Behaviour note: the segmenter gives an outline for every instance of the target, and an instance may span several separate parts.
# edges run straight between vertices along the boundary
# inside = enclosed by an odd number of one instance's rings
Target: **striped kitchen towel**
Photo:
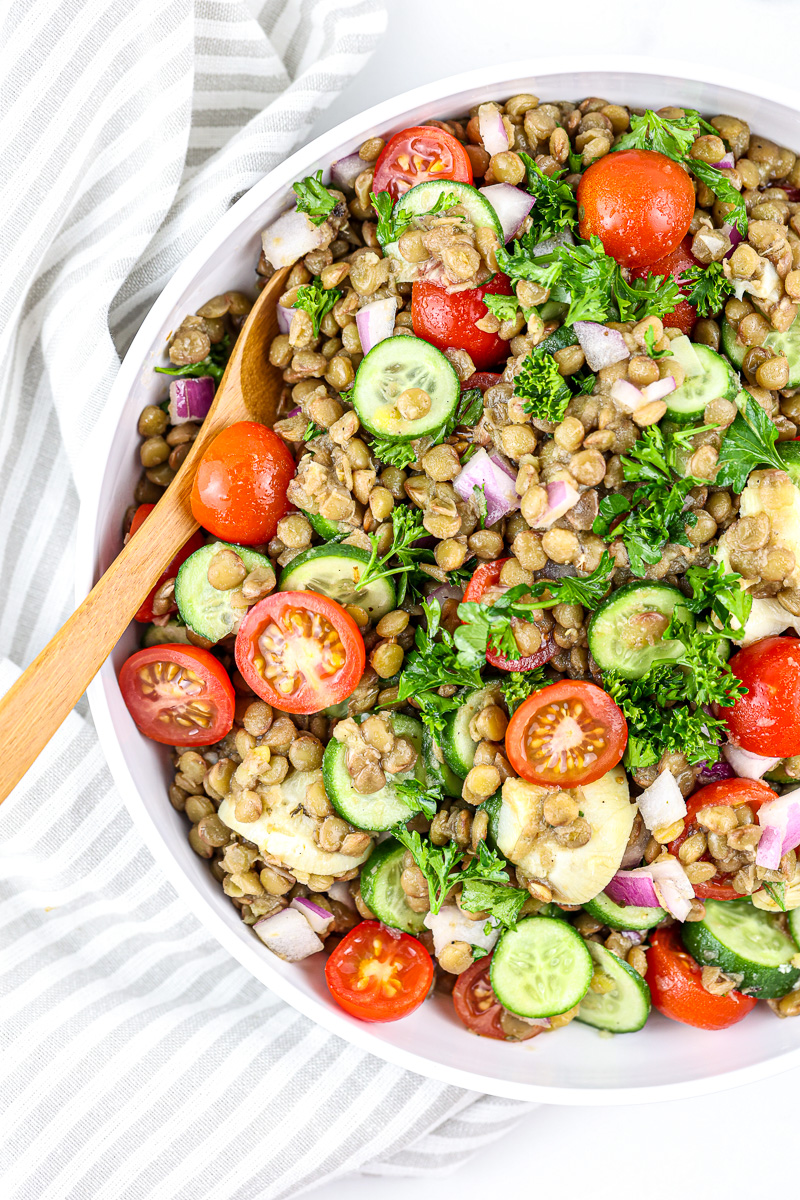
[[[0,1189],[5,1200],[263,1199],[293,1195],[354,1170],[432,1175],[445,1171],[510,1126],[525,1107],[444,1086],[386,1064],[318,1028],[268,992],[211,940],[153,862],[114,789],[89,718],[76,711],[0,813]],[[299,144],[316,118],[362,66],[386,23],[378,0],[12,0],[0,7],[3,53],[0,89],[0,386],[3,390],[0,429],[0,690],[36,654],[71,609],[73,541],[86,444],[137,324],[184,255],[242,193]]]

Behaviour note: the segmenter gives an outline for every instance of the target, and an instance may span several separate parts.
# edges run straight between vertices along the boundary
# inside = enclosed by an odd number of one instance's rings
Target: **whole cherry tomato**
[[[698,264],[690,252],[691,238],[687,236],[681,242],[677,248],[657,261],[643,267],[632,268],[630,274],[632,278],[645,278],[650,276],[673,277],[679,285],[685,271]],[[690,334],[697,318],[697,309],[686,300],[681,300],[671,312],[664,315],[662,322],[665,327],[679,328],[683,334]]]
[[[508,589],[499,582],[503,565],[509,559],[504,559],[482,564],[475,570],[464,592],[463,601],[492,604]],[[542,635],[542,642],[538,651],[534,654],[511,660],[487,646],[486,661],[497,668],[508,671],[531,671],[547,662],[555,654],[557,647],[549,632]]]
[[[647,953],[647,966],[646,981],[650,989],[653,1004],[665,1017],[704,1030],[717,1030],[724,1029],[742,1020],[756,1006],[756,999],[734,990],[724,995],[714,995],[705,990],[701,981],[701,968],[683,946],[676,926],[656,929],[650,936],[650,947]]]
[[[295,473],[295,461],[285,442],[270,429],[259,423],[247,421],[237,423],[222,431],[211,443],[199,463],[192,488],[191,503],[193,515],[203,527],[220,539],[245,545],[255,545],[267,542],[274,537],[278,522],[291,509],[286,495],[288,485]]]
[[[168,745],[210,745],[225,737],[233,726],[235,701],[234,690],[226,671],[215,657],[206,650],[189,645],[163,644],[138,651],[125,661],[120,671],[119,684],[124,701],[140,731],[150,739]]]
[[[507,757],[519,775],[530,782],[549,787],[573,787],[597,781],[621,761],[627,741],[627,726],[623,713],[609,695],[596,685],[582,681],[563,680],[540,689],[528,697],[513,714],[507,728],[505,744]]]
[[[426,181],[447,179],[472,184],[473,174],[469,157],[462,144],[447,132],[432,126],[408,127],[392,137],[377,160],[373,182],[373,190],[376,194],[387,190],[395,201],[413,186]]]
[[[746,803],[754,814],[764,802],[774,800],[777,796],[763,781],[735,778],[715,782],[707,785],[692,795],[686,802],[687,808],[684,832],[669,844],[670,852],[676,855],[683,842],[698,829],[695,818],[698,812],[705,807],[737,807]],[[728,900],[738,898],[741,894],[729,883],[722,882],[723,877],[717,876],[708,881],[692,884],[696,897],[702,899]],[[707,853],[702,856],[702,861],[711,861]]]
[[[488,310],[482,298],[487,294],[512,295],[509,277],[498,272],[486,285],[450,294],[440,285],[423,281],[415,282],[412,288],[412,321],[414,334],[442,350],[452,347],[468,351],[478,373],[487,371],[509,355],[509,343],[496,335],[477,328],[476,322],[487,316]]]
[[[719,709],[719,714],[726,722],[731,740],[743,749],[767,757],[784,758],[800,754],[800,638],[775,636],[762,639],[741,650],[730,659],[729,664],[732,671],[748,689],[732,708]]]
[[[591,165],[582,176],[576,192],[580,237],[599,236],[606,252],[624,266],[636,267],[654,263],[675,249],[687,233],[694,212],[695,194],[690,175],[681,165],[657,152],[638,148],[609,153]]]
[[[304,714],[316,713],[349,697],[362,677],[365,665],[364,641],[354,620],[336,601],[310,591],[290,591],[272,594],[251,607],[242,621],[236,640],[235,655],[238,669],[253,691],[278,711]]]
[[[135,615],[134,619],[141,622],[151,622],[154,616],[153,605],[155,594],[162,585],[169,579],[174,579],[180,567],[187,558],[205,543],[202,535],[198,530],[188,540],[171,561]],[[130,536],[134,535],[144,522],[149,513],[155,508],[155,504],[143,504],[138,507],[131,523]],[[168,612],[177,612],[177,606],[173,600]]]
[[[420,1006],[429,993],[433,979],[433,964],[430,956],[419,940],[405,933],[388,929],[376,921],[363,921],[346,935],[328,958],[325,969],[326,981],[333,997],[345,1011],[365,1021],[380,1022],[392,1021],[407,1016]]]

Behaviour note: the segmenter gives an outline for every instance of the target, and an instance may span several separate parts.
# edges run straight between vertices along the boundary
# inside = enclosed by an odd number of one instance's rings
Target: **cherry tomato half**
[[[235,656],[239,671],[255,693],[279,711],[304,714],[316,713],[349,697],[364,673],[365,651],[363,639],[352,617],[335,601],[310,591],[288,591],[273,594],[255,604],[244,617],[236,638]]]
[[[774,636],[765,638],[741,650],[730,659],[729,664],[734,675],[742,681],[748,690],[732,708],[720,709],[718,715],[726,721],[732,742],[744,749],[767,757],[786,758],[800,753],[800,638]]]
[[[500,1040],[507,1040],[501,1024],[502,1006],[497,999],[490,982],[490,967],[492,955],[487,955],[475,962],[457,977],[453,992],[453,1001],[456,1014],[468,1029],[479,1036]]]
[[[576,192],[580,237],[599,236],[607,253],[624,266],[643,266],[654,263],[675,249],[687,233],[694,212],[695,194],[690,176],[682,166],[661,154],[650,150],[630,149],[608,154],[591,165],[582,176]]]
[[[190,555],[203,546],[204,542],[202,534],[198,530],[188,540],[171,561],[135,615],[134,619],[141,622],[151,622],[154,616],[153,601],[156,591],[169,579],[174,579],[180,566]],[[130,536],[134,535],[154,508],[155,504],[143,504],[138,507],[131,523]],[[178,610],[174,600],[167,612],[174,612]]]
[[[430,955],[417,939],[405,933],[388,929],[376,921],[363,921],[346,935],[328,958],[325,969],[326,981],[333,997],[345,1011],[363,1020],[375,1022],[393,1021],[408,1015],[420,1006],[429,993],[433,979],[433,965]]]
[[[776,794],[763,781],[736,778],[707,784],[686,801],[687,809],[684,832],[670,843],[670,852],[676,855],[685,839],[697,830],[695,819],[698,812],[704,807],[730,806],[735,807],[746,803],[755,814],[763,803],[776,798]],[[722,877],[718,876],[708,881],[692,885],[697,899],[731,900],[741,896],[730,883],[721,882]],[[708,855],[704,854],[701,861],[711,861]]]
[[[506,732],[506,752],[510,762],[522,778],[539,785],[569,787],[588,784],[600,778],[620,762],[627,742],[627,724],[621,711],[609,695],[597,686],[586,682],[563,680],[539,690],[527,698],[513,714]]]
[[[463,597],[463,602],[493,603],[508,589],[499,583],[503,565],[509,559],[504,559],[482,564],[475,570],[465,590]],[[557,647],[549,631],[542,636],[541,648],[534,654],[511,660],[487,647],[486,661],[496,668],[508,671],[531,671],[544,664],[555,654]]]
[[[295,461],[285,442],[271,430],[258,422],[237,422],[223,431],[213,440],[200,461],[192,488],[191,503],[193,515],[203,527],[220,539],[245,545],[255,545],[267,542],[275,535],[278,521],[291,510],[286,494],[288,485],[295,473]]]
[[[119,675],[119,685],[126,705],[140,731],[150,739],[168,745],[210,745],[225,737],[233,725],[235,701],[234,690],[226,671],[209,651],[194,646],[165,644],[140,650],[125,661]]]
[[[462,383],[462,391],[478,388],[482,394],[489,388],[497,385],[502,379],[502,374],[493,372],[474,372],[467,380]]]
[[[447,179],[472,184],[473,174],[469,157],[462,144],[447,132],[432,126],[409,127],[392,137],[377,160],[373,182],[373,190],[376,194],[387,190],[395,201],[413,186],[429,180]]]
[[[630,274],[632,278],[646,278],[650,276],[673,277],[680,286],[684,271],[699,264],[690,252],[691,238],[686,236],[676,249],[650,265],[631,269]],[[665,327],[679,328],[681,332],[688,335],[691,331],[697,318],[697,309],[686,300],[681,300],[673,311],[664,315],[662,322]]]
[[[508,356],[509,344],[494,333],[489,333],[477,328],[476,322],[486,317],[488,310],[482,298],[487,294],[512,295],[509,277],[498,272],[487,284],[452,294],[437,284],[420,281],[412,285],[412,322],[414,334],[442,350],[452,347],[468,351],[478,373],[486,371]]]
[[[704,989],[701,982],[701,968],[683,946],[676,926],[656,929],[650,936],[646,981],[650,989],[653,1003],[657,1010],[670,1019],[704,1030],[717,1030],[724,1029],[742,1020],[756,1005],[756,999],[734,990],[721,996],[711,994]]]

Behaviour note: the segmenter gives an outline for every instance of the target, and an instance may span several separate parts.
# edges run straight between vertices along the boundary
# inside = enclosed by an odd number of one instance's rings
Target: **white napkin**
[[[321,1030],[268,992],[211,940],[153,862],[113,786],[90,721],[75,712],[0,813],[0,1176],[8,1200],[270,1199],[295,1194],[350,1171],[439,1175],[509,1127],[527,1107],[441,1085],[386,1064]],[[296,147],[319,114],[362,66],[386,24],[381,0],[376,0],[80,0],[13,0],[0,34],[4,46],[0,132],[0,383],[3,407],[0,430],[0,691],[41,648],[71,610],[73,542],[86,442],[101,412],[122,353],[153,300],[187,252],[239,195]]]

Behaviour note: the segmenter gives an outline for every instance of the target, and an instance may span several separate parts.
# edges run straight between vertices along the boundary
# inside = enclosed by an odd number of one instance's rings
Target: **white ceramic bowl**
[[[166,793],[170,773],[166,752],[138,734],[121,699],[115,675],[124,659],[138,647],[138,629],[130,627],[90,688],[90,703],[101,741],[119,789],[147,844],[173,884],[205,927],[237,960],[274,992],[329,1030],[387,1060],[417,1072],[471,1089],[517,1098],[559,1104],[611,1104],[682,1097],[758,1079],[800,1063],[800,1021],[779,1021],[763,1005],[732,1030],[708,1034],[653,1016],[641,1034],[606,1039],[576,1023],[562,1033],[514,1045],[469,1036],[453,1014],[450,1000],[435,998],[406,1020],[384,1025],[367,1025],[349,1017],[329,999],[319,955],[301,964],[287,964],[272,955],[244,924],[203,862],[189,849],[186,820],[170,806]],[[390,133],[435,118],[459,114],[480,101],[527,91],[551,100],[598,95],[633,105],[683,104],[707,113],[731,113],[745,118],[757,132],[800,150],[800,120],[794,99],[778,88],[720,72],[691,65],[636,59],[540,59],[486,68],[415,89],[342,124],[296,153],[239,200],[191,253],[155,303],[126,356],[113,387],[90,460],[98,465],[95,491],[82,509],[78,543],[76,593],[80,600],[120,549],[120,525],[139,473],[137,416],[144,404],[162,399],[165,381],[151,370],[162,359],[169,332],[209,297],[230,288],[252,289],[262,229],[289,205],[291,182],[356,149],[369,135]]]

